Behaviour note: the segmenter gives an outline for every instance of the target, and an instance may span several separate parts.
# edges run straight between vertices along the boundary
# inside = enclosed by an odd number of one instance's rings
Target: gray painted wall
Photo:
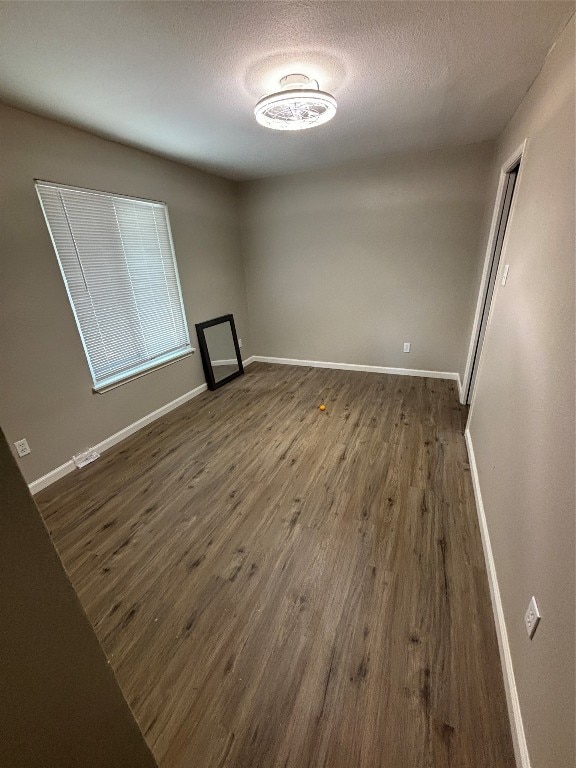
[[[110,667],[66,574],[21,474],[0,430],[0,564],[0,613],[2,620],[0,631],[0,678],[2,682],[0,713],[2,736],[0,740],[0,765],[6,768],[81,768],[156,768],[156,764],[120,690]]]
[[[486,205],[490,165],[494,149],[491,142],[447,150],[390,157],[380,161],[241,184],[242,249],[245,260],[252,350],[256,355],[455,372],[463,374],[471,324],[482,217]],[[402,352],[403,341],[411,341],[412,351],[407,355]]]
[[[0,224],[2,235],[0,295],[0,357],[1,361],[0,422],[10,443],[27,437],[33,453],[17,461],[28,482],[47,473],[81,451],[101,441],[204,382],[199,353],[103,394],[93,394],[91,377],[48,232],[34,188],[35,178],[164,201],[168,206],[183,295],[192,342],[196,346],[194,323],[233,312],[246,357],[249,353],[246,298],[239,246],[236,189],[233,183],[28,113],[0,105],[2,153]]]
[[[469,423],[498,578],[532,768],[570,767],[575,765],[574,725],[575,721],[575,322],[574,310],[575,227],[574,24],[572,20],[548,58],[546,64],[499,141],[494,165],[491,197],[493,205],[500,168],[525,138],[529,139],[501,263],[511,265],[506,287],[497,286],[484,346]],[[523,617],[531,595],[536,596],[543,620],[531,642],[524,629]]]

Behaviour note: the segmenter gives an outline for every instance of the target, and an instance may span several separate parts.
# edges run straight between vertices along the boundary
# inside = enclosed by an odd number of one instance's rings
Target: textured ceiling
[[[0,100],[234,179],[286,173],[394,152],[476,142],[498,136],[538,73],[546,55],[573,12],[574,2],[494,2],[457,0],[453,2],[290,2],[219,2],[0,2]],[[336,119],[324,126],[302,132],[274,132],[256,125],[252,106],[261,95],[274,90],[281,75],[304,71],[339,100]]]

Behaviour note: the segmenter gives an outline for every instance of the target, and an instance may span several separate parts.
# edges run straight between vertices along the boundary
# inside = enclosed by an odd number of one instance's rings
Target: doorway
[[[503,177],[501,181],[492,235],[490,240],[491,244],[479,299],[472,343],[470,348],[467,374],[465,378],[465,393],[464,402],[470,405],[476,380],[482,348],[492,301],[500,265],[500,261],[508,223],[516,189],[522,156],[522,152],[503,173]],[[506,281],[505,273],[501,280]]]

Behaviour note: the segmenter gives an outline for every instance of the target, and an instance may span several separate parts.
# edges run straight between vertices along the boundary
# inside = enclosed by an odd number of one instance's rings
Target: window
[[[36,187],[84,347],[96,391],[102,392],[120,383],[192,352],[181,293],[166,204],[38,181]]]

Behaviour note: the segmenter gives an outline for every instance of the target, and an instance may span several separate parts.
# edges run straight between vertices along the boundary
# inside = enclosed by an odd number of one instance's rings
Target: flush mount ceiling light
[[[257,122],[265,127],[278,130],[300,130],[314,127],[330,121],[335,114],[337,106],[335,98],[330,94],[319,89],[318,82],[300,74],[293,74],[282,78],[280,82],[280,90],[259,100],[255,107],[254,112]]]

